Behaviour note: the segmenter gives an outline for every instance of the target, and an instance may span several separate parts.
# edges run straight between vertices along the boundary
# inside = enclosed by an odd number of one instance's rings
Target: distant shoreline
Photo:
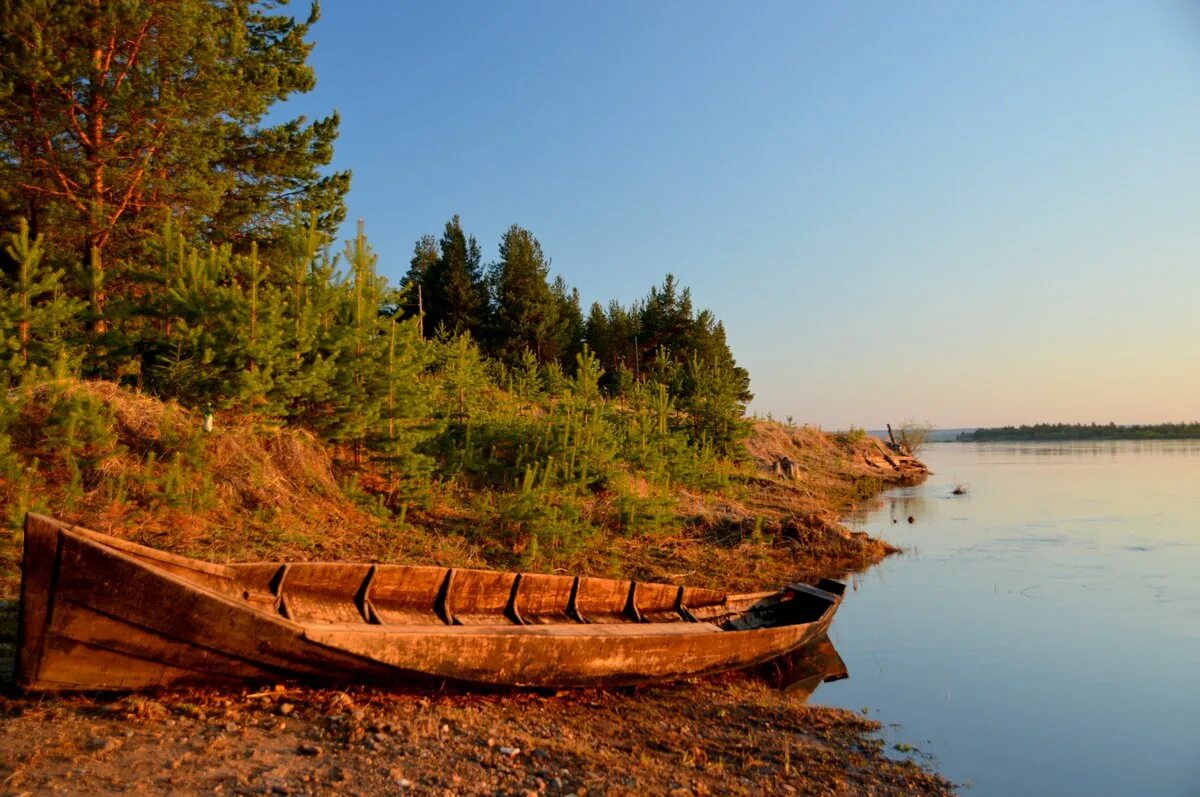
[[[974,429],[961,432],[951,439],[955,442],[1053,442],[1103,440],[1169,440],[1200,439],[1200,422],[1194,423],[1176,423],[1145,425],[1089,424],[1043,424]]]

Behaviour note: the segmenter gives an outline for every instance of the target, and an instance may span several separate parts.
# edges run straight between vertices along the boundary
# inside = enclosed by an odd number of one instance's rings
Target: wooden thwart
[[[122,690],[202,684],[257,684],[281,681],[342,684],[353,682],[391,686],[452,683],[481,686],[562,688],[622,685],[675,679],[752,666],[805,647],[825,633],[841,599],[842,584],[794,585],[776,592],[734,595],[682,586],[584,577],[418,566],[340,563],[283,563],[213,564],[172,555],[31,513],[26,520],[17,682],[27,690]]]

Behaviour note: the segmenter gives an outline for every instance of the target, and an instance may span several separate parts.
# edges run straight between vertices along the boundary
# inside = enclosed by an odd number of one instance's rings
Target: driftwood
[[[772,472],[776,475],[789,480],[797,480],[801,477],[799,464],[786,455],[772,462]]]
[[[886,424],[889,441],[887,446],[895,452],[907,456],[912,456],[912,450],[906,445],[898,441],[893,433],[890,423]]]

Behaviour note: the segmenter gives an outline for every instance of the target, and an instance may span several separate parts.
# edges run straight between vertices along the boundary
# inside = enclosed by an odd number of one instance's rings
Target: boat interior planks
[[[455,684],[467,686],[564,688],[623,685],[678,679],[752,666],[804,648],[826,633],[845,587],[837,581],[790,585],[778,591],[739,595],[684,586],[587,577],[386,564],[284,562],[213,564],[163,552],[32,513],[26,519],[17,682],[27,690],[129,690],[191,685],[277,682],[362,683],[395,686]]]

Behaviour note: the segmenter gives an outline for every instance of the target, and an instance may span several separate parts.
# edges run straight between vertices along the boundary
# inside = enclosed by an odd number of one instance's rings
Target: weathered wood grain
[[[840,600],[842,584],[794,585],[781,591],[736,595],[679,586],[594,578],[431,567],[335,563],[212,564],[167,554],[37,515],[27,518],[23,574],[18,684],[30,690],[163,688],[195,684],[269,683],[289,680],[392,685],[455,683],[493,686],[565,688],[643,683],[718,672],[757,664],[806,646],[826,632]]]

